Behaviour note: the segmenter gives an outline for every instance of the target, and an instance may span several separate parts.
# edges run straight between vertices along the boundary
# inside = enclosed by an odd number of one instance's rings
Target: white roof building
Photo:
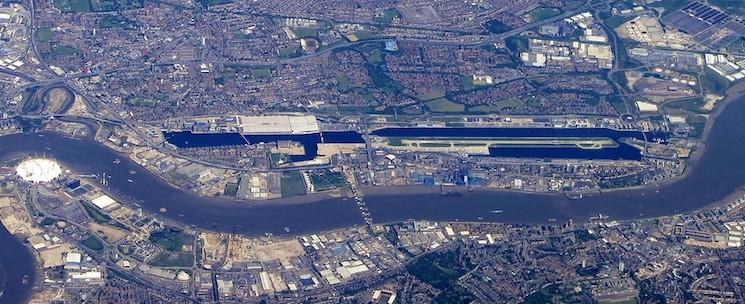
[[[22,162],[16,167],[16,172],[19,177],[26,181],[34,183],[47,182],[51,181],[60,176],[62,172],[61,166],[53,160],[41,158],[36,158],[34,159],[29,159]]]
[[[91,201],[93,205],[102,210],[106,211],[110,211],[115,209],[119,207],[119,203],[117,202],[112,198],[107,195],[101,195]]]
[[[320,131],[315,115],[262,115],[260,116],[236,116],[242,134],[304,134],[317,133]]]

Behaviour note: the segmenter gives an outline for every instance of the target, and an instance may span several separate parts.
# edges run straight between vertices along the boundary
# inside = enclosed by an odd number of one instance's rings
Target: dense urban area
[[[745,191],[742,187],[692,208],[617,218],[602,213],[584,218],[543,218],[523,223],[497,206],[477,218],[437,215],[383,221],[368,207],[369,197],[426,194],[446,202],[495,193],[523,195],[527,205],[532,197],[551,196],[567,209],[590,198],[637,189],[651,194],[684,178],[704,152],[711,125],[745,90],[745,3],[739,0],[266,0],[13,0],[0,2],[0,223],[34,256],[33,274],[14,279],[0,254],[0,302],[51,303],[745,303]],[[278,229],[250,228],[258,223],[195,223],[158,201],[178,200],[168,192],[139,194],[124,193],[141,182],[144,175],[187,198],[203,200],[204,218],[218,218],[208,202],[245,209],[335,203],[352,207],[355,224],[335,224],[334,214],[307,213],[314,225],[295,226],[275,218]],[[105,160],[106,168],[94,168],[100,153],[79,151],[74,164],[55,158],[67,148],[49,145],[15,151],[10,145],[34,137],[100,146],[117,157]],[[726,161],[742,163],[742,154]]]

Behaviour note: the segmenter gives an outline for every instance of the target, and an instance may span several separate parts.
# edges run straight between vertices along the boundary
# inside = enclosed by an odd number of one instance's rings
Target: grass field
[[[455,283],[457,279],[467,272],[459,267],[456,255],[452,252],[447,253],[437,253],[423,256],[411,264],[406,267],[408,272],[416,277],[420,280],[425,282],[439,289],[444,289]]]
[[[316,191],[324,191],[339,188],[346,187],[346,180],[343,174],[339,172],[335,172],[325,171],[327,172],[314,173],[310,175],[313,184]]]
[[[423,102],[432,101],[437,99],[442,98],[445,96],[444,92],[438,91],[434,91],[432,92],[428,92],[417,95],[417,99]]]
[[[90,249],[97,251],[101,251],[104,247],[103,243],[95,237],[94,236],[90,236],[84,240],[83,239],[82,244]]]
[[[368,63],[377,65],[380,64],[385,63],[385,59],[383,51],[379,49],[375,49],[368,54],[366,54],[366,59]]]
[[[665,107],[671,108],[682,109],[690,111],[701,114],[705,114],[710,111],[703,109],[703,106],[707,103],[704,99],[700,97],[689,98],[685,99],[672,101],[665,104]]]
[[[694,114],[694,115],[690,115],[686,117],[686,121],[688,125],[690,125],[693,129],[691,135],[695,137],[702,137],[706,122],[707,120],[705,116]]]
[[[151,107],[155,106],[158,102],[157,100],[149,98],[138,97],[135,97],[131,98],[127,98],[126,103],[130,105],[137,106]]]
[[[505,43],[508,49],[514,53],[518,53],[521,52],[526,51],[529,49],[528,38],[523,36],[512,36],[505,39]]]
[[[194,260],[194,255],[191,253],[178,253],[164,252],[148,262],[150,265],[164,267],[189,267],[193,266]]]
[[[235,197],[237,194],[238,188],[238,184],[236,183],[227,183],[223,191],[223,196],[231,197]]]
[[[713,71],[705,67],[705,73],[700,78],[701,84],[704,90],[704,91],[718,94],[722,94],[729,86],[729,82],[724,78],[720,76]]]
[[[604,22],[607,26],[614,29],[627,22],[633,19],[635,17],[631,16],[612,16],[607,19]]]
[[[494,33],[503,33],[508,31],[512,29],[511,27],[505,24],[499,20],[494,19],[489,21],[484,24],[484,26],[489,32]]]
[[[413,263],[407,266],[406,270],[420,280],[425,282],[443,291],[434,298],[432,303],[470,303],[473,299],[473,295],[469,292],[457,284],[457,280],[467,272],[467,269],[463,269],[457,259],[457,255],[451,251],[446,253],[436,253],[423,256],[419,258]]]
[[[529,12],[530,17],[533,22],[536,22],[551,18],[561,14],[560,10],[556,8],[543,7],[539,7]]]
[[[451,101],[445,98],[439,98],[431,101],[425,102],[425,106],[432,112],[448,113],[459,112],[464,112],[466,108],[465,105]]]
[[[360,30],[355,32],[347,34],[345,37],[351,42],[354,42],[362,40],[367,40],[373,38],[375,34],[374,32],[365,30]]]
[[[53,44],[51,47],[51,51],[53,54],[60,55],[64,55],[66,56],[78,54],[79,50],[72,46],[67,45],[63,44]]]
[[[281,193],[282,197],[286,197],[302,195],[306,195],[306,187],[302,175],[299,171],[288,171],[282,173],[281,180]]]
[[[613,95],[608,97],[608,101],[614,108],[619,114],[623,114],[628,113],[628,109],[625,102],[624,102],[623,98],[617,95]]]
[[[292,46],[288,47],[283,47],[278,49],[278,53],[279,57],[284,59],[297,57],[301,55],[300,51],[301,51],[300,47],[295,46]]]
[[[86,212],[95,222],[100,223],[107,223],[111,221],[111,217],[101,212],[99,209],[92,205],[86,202],[83,202],[82,205],[83,208]]]
[[[51,29],[47,27],[42,27],[44,28],[39,28],[36,33],[36,37],[37,41],[42,42],[42,43],[51,41],[54,38],[55,34]]]
[[[89,0],[90,4],[91,11],[100,12],[122,11],[131,9],[142,8],[144,4],[144,0]]]
[[[191,245],[194,241],[194,237],[188,234],[183,233],[181,230],[172,228],[167,228],[162,230],[156,231],[151,233],[149,237],[150,241],[156,244],[165,250],[170,251],[181,251],[184,245]]]
[[[91,12],[91,6],[89,0],[54,0],[54,7],[58,9],[63,12]]]
[[[318,33],[318,29],[314,28],[298,27],[294,28],[291,28],[291,30],[295,35],[298,39],[303,38],[314,38],[318,37],[319,31]]]
[[[199,0],[198,2],[204,7],[212,6],[217,5],[225,4],[233,2],[230,0]]]
[[[268,68],[253,68],[251,69],[250,70],[250,74],[252,77],[261,78],[267,78],[272,76],[272,70]]]
[[[397,81],[389,77],[379,65],[369,64],[365,64],[368,75],[377,88],[387,92],[396,93],[401,91],[405,88]]]

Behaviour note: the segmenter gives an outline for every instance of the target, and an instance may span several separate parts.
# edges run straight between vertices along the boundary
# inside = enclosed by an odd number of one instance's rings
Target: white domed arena
[[[33,183],[37,183],[48,182],[60,176],[62,172],[61,166],[54,160],[42,158],[33,158],[22,161],[16,168],[16,172],[19,177],[25,181]]]

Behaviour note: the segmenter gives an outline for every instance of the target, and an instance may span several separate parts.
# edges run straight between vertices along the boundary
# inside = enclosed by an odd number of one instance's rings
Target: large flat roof
[[[302,134],[315,133],[319,132],[319,127],[315,115],[271,115],[251,116],[241,115],[236,117],[242,134]]]
[[[119,205],[115,200],[107,195],[101,195],[90,202],[100,209],[105,210],[113,209]]]

